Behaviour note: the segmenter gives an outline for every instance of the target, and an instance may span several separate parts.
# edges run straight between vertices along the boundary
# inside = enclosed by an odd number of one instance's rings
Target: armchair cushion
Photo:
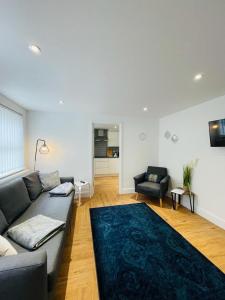
[[[146,173],[145,177],[145,181],[153,182],[156,183],[160,183],[160,181],[165,177],[162,175],[154,174],[150,173]]]
[[[137,186],[137,187],[140,192],[142,191],[143,192],[147,192],[152,191],[152,193],[159,194],[160,188],[160,184],[152,182],[146,181],[142,183],[139,183]]]

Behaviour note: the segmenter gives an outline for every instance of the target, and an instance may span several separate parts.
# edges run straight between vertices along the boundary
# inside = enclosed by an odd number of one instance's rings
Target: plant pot
[[[183,190],[186,192],[190,192],[188,191],[190,190],[188,186],[183,186]]]

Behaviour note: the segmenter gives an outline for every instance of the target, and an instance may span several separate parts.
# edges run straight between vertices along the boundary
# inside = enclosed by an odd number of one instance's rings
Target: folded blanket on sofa
[[[17,243],[26,248],[30,250],[35,250],[64,228],[65,222],[54,219],[42,215],[38,215],[26,221],[9,229],[7,232],[8,236],[12,239]]]
[[[68,196],[71,192],[72,191],[74,190],[74,185],[70,182],[66,182],[62,184],[61,184],[50,191],[49,192],[50,196]]]

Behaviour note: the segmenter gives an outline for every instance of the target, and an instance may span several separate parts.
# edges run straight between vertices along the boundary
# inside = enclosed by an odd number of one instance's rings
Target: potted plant
[[[192,175],[193,168],[196,166],[198,160],[197,159],[193,161],[192,161],[189,163],[183,166],[183,189],[186,191],[191,192]]]

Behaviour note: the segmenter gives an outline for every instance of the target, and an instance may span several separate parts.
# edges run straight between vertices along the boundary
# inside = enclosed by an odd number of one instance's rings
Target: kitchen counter
[[[116,159],[120,157],[110,157],[104,156],[106,157],[100,157],[96,156],[93,158],[98,159],[111,158]]]
[[[119,158],[109,157],[95,157],[94,160],[94,174],[97,175],[118,175],[119,171]]]

